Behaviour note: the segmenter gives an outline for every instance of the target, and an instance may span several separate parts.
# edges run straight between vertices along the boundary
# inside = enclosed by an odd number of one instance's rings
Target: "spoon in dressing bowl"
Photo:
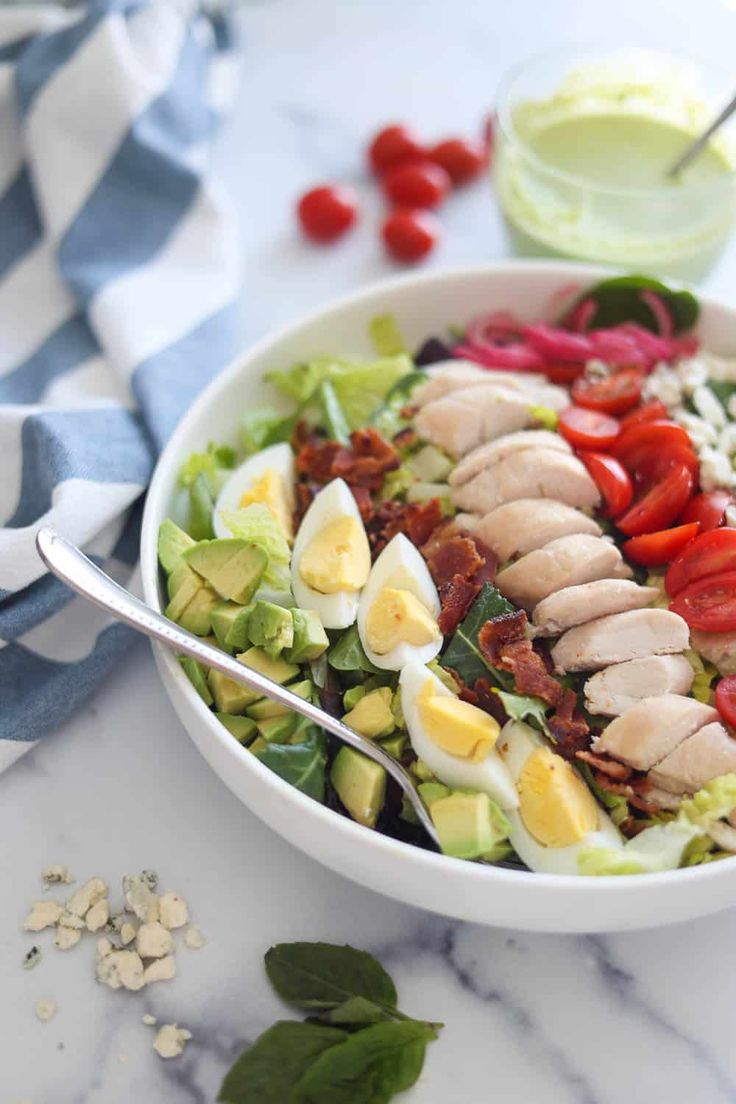
[[[382,766],[397,783],[410,802],[420,823],[434,844],[438,846],[437,833],[410,773],[395,759],[377,744],[358,733],[324,710],[195,636],[158,613],[118,584],[91,561],[74,545],[48,526],[37,531],[36,544],[39,555],[50,571],[70,588],[117,619],[179,654],[183,654],[219,671],[234,681],[280,704],[301,715]]]
[[[668,169],[665,175],[669,179],[677,177],[681,171],[691,163],[704,148],[710,139],[716,132],[733,114],[736,109],[736,94],[712,121],[703,133],[687,146],[685,150],[681,155]]]

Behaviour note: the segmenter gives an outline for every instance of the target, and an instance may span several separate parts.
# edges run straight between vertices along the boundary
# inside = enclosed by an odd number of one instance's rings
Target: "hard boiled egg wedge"
[[[505,811],[516,809],[519,800],[512,778],[494,745],[499,733],[499,725],[490,715],[455,696],[435,675],[419,662],[413,661],[406,664],[400,674],[401,705],[413,750],[440,782],[453,789],[467,789],[488,794]]]
[[[335,479],[324,487],[315,497],[303,518],[295,539],[291,565],[292,590],[299,608],[317,611],[325,628],[334,629],[346,628],[355,622],[360,594],[369,576],[371,560],[368,540],[360,513],[350,489],[342,479]]]
[[[293,451],[288,443],[281,443],[269,447],[251,456],[232,472],[222,487],[216,501],[213,513],[213,526],[216,537],[226,538],[232,535],[222,519],[222,511],[236,510],[254,503],[262,503],[270,509],[287,539],[291,541],[293,537],[292,517],[295,503],[294,494],[295,470]]]
[[[439,596],[423,557],[404,534],[396,534],[376,559],[361,597],[357,616],[359,636],[366,655],[376,667],[386,670],[401,670],[410,660],[426,664],[439,653],[443,640],[437,621],[440,611]]]
[[[624,843],[619,832],[571,764],[558,755],[539,732],[522,722],[510,721],[502,729],[497,746],[518,792],[518,808],[506,812],[512,826],[510,841],[519,857],[534,872],[579,875],[578,856],[582,850],[591,847],[621,848]]]

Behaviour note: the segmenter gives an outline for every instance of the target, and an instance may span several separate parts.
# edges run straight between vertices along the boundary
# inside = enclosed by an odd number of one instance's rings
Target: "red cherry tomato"
[[[693,476],[694,486],[697,481],[699,469],[698,458],[691,448],[677,444],[661,449],[656,443],[641,445],[631,451],[627,466],[638,484],[647,488],[664,477],[671,468],[681,464],[689,468]]]
[[[720,680],[715,689],[715,706],[724,722],[730,727],[736,727],[736,676],[730,676]]]
[[[628,536],[635,536],[646,533],[651,533],[669,526],[681,513],[691,494],[694,484],[694,476],[686,464],[675,464],[663,478],[652,485],[616,522],[618,528]]]
[[[381,230],[382,237],[388,252],[394,259],[404,262],[415,262],[425,257],[435,245],[440,233],[439,222],[426,211],[406,209],[399,209],[390,214],[383,223]]]
[[[667,409],[663,403],[658,399],[650,399],[643,403],[624,417],[621,422],[622,432],[632,426],[647,422],[658,420],[665,420],[669,417]]]
[[[736,630],[736,571],[728,571],[721,574],[710,576],[693,582],[678,593],[671,603],[669,609],[683,617],[691,628],[712,633],[731,632]]]
[[[558,384],[569,385],[584,374],[585,368],[584,363],[580,363],[560,361],[558,362],[550,362],[544,365],[544,373],[549,381]]]
[[[690,439],[685,429],[679,425],[668,420],[657,420],[638,423],[623,429],[615,445],[614,452],[630,472],[635,469],[637,453],[642,447],[647,448],[654,446],[661,452],[667,451],[677,444],[692,451]]]
[[[699,526],[697,522],[633,537],[623,543],[622,550],[631,561],[648,566],[654,566],[670,563],[697,535]]]
[[[736,571],[736,529],[728,528],[720,528],[702,534],[672,563],[665,577],[665,587],[668,594],[674,596],[690,584],[702,578],[731,571]]]
[[[582,452],[578,454],[579,458],[585,465],[600,491],[604,501],[604,515],[610,517],[618,516],[629,506],[633,497],[633,484],[628,474],[619,461],[606,453]]]
[[[458,138],[442,141],[429,150],[429,158],[443,168],[448,173],[454,185],[462,185],[477,177],[483,169],[487,160],[486,148],[481,143]]]
[[[605,414],[575,406],[571,406],[560,412],[558,430],[565,439],[576,448],[605,450],[615,442],[619,434],[619,424],[617,420]]]
[[[333,241],[343,235],[356,221],[358,210],[357,196],[351,188],[343,186],[323,186],[311,190],[304,194],[299,201],[297,211],[302,229],[306,236],[317,242],[325,243]]]
[[[452,183],[450,177],[443,168],[429,161],[411,161],[391,168],[383,175],[383,187],[388,199],[398,206],[408,207],[433,208],[438,206],[445,198],[451,189]]]
[[[425,151],[417,136],[407,126],[400,124],[395,124],[382,129],[373,139],[369,147],[368,155],[371,166],[376,173],[382,173],[392,166],[404,161],[423,156]]]
[[[690,502],[684,511],[680,521],[686,523],[697,521],[700,526],[700,531],[704,533],[724,525],[726,507],[733,502],[733,495],[729,491],[721,489],[696,495]]]
[[[576,405],[614,415],[620,415],[630,410],[639,403],[643,384],[643,374],[634,369],[625,369],[608,377],[599,379],[582,376],[576,380],[572,388],[571,395]]]

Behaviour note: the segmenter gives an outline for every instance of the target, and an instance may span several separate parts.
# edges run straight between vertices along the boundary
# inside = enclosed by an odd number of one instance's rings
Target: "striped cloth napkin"
[[[238,275],[237,243],[229,213],[207,174],[208,152],[232,64],[224,18],[172,0],[97,0],[74,8],[22,6],[0,10],[0,655],[0,770],[7,766],[68,716],[108,674],[131,639],[130,629],[114,623],[46,574],[34,548],[35,531],[43,524],[54,525],[125,585],[134,585],[141,499],[159,449],[190,400],[232,355]]]

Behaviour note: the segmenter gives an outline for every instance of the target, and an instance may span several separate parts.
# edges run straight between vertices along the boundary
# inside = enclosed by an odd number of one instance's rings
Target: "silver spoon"
[[[382,766],[398,784],[410,802],[421,824],[434,843],[438,845],[438,837],[431,819],[418,793],[412,776],[402,765],[379,746],[350,728],[324,710],[263,675],[245,666],[229,655],[205,642],[156,612],[118,584],[91,561],[74,545],[48,526],[37,531],[36,544],[39,555],[50,571],[69,587],[116,618],[178,653],[189,656],[217,670],[237,682],[301,715]]]
[[[688,145],[683,153],[666,172],[667,178],[674,178],[700,153],[714,133],[729,119],[736,109],[736,94],[713,120],[704,132],[689,145]]]

